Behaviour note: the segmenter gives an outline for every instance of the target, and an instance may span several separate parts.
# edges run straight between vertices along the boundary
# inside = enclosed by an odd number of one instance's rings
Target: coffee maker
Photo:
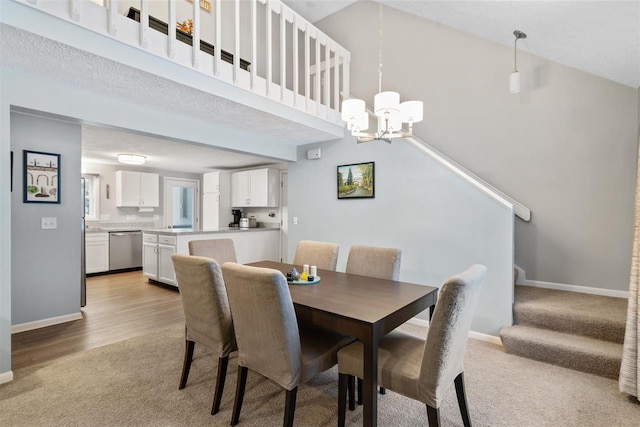
[[[233,221],[233,222],[229,224],[229,227],[239,227],[240,223],[240,219],[242,216],[242,210],[240,209],[232,209]]]

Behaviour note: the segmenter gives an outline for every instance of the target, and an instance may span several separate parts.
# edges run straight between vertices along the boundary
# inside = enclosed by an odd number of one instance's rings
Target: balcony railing
[[[334,123],[341,124],[340,113],[341,93],[349,93],[349,75],[350,53],[279,0],[104,0],[79,0],[14,0],[108,37],[223,81]]]

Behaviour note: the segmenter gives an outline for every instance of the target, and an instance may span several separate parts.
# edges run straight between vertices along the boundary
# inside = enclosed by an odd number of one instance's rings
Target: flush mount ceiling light
[[[146,157],[141,155],[135,154],[118,154],[118,160],[120,163],[134,165],[141,165],[145,163],[146,159]]]
[[[521,86],[521,81],[520,74],[517,69],[517,42],[519,39],[523,39],[528,36],[523,32],[516,29],[513,33],[515,37],[514,46],[514,70],[510,76],[509,85],[510,93],[519,93]]]
[[[380,1],[379,14],[379,84],[378,93],[374,99],[374,113],[378,120],[377,132],[368,132],[369,122],[369,114],[366,108],[365,101],[358,99],[348,99],[342,102],[342,120],[346,122],[348,128],[352,135],[357,137],[359,143],[375,140],[381,140],[390,143],[392,138],[412,137],[413,124],[423,120],[423,101],[408,101],[400,103],[400,95],[396,92],[382,90],[382,1]],[[408,131],[403,130],[403,123],[408,125]]]

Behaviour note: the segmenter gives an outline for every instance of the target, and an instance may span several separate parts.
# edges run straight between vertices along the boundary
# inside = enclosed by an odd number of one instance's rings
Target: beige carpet
[[[82,352],[40,365],[15,371],[15,381],[0,386],[0,426],[225,426],[229,424],[236,379],[235,358],[231,360],[220,414],[209,415],[214,382],[215,358],[197,350],[187,388],[181,391],[177,389],[183,354],[183,326],[176,325],[145,336]],[[466,357],[466,377],[472,421],[477,426],[637,426],[640,419],[640,405],[618,392],[616,381],[506,354],[501,347],[470,339]],[[299,389],[295,421],[297,426],[335,426],[337,422],[337,371],[335,367]],[[271,382],[250,372],[240,426],[279,426],[282,422],[284,393]],[[426,412],[423,405],[393,393],[379,397],[379,426],[426,426]],[[444,426],[462,426],[453,388],[441,410]],[[347,413],[347,425],[362,425],[361,409]]]

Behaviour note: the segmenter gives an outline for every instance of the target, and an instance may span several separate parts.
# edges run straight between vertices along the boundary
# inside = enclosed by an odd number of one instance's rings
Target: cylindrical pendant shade
[[[358,99],[349,99],[342,102],[342,111],[341,116],[343,121],[347,121],[355,119],[364,113],[366,114],[365,109],[365,101]]]
[[[399,107],[401,120],[405,123],[415,123],[419,122],[423,120],[423,101],[407,101],[402,103],[401,103]]]
[[[369,125],[369,113],[365,112],[350,122],[351,128],[352,130],[357,131],[365,131],[368,129]]]
[[[510,74],[509,87],[510,93],[520,93],[521,83],[520,73],[516,71]]]
[[[386,114],[390,114],[399,111],[400,99],[399,93],[390,91],[381,92],[375,95],[374,102],[374,111],[376,116],[382,117]]]

